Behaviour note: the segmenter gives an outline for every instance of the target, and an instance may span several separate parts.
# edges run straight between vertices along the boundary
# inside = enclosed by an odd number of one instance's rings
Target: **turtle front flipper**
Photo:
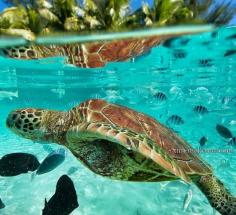
[[[67,142],[69,143],[68,147],[73,149],[73,145],[78,141],[81,142],[81,140],[86,141],[86,140],[90,141],[93,139],[101,139],[108,140],[112,142],[117,143],[125,147],[129,150],[134,150],[132,151],[138,152],[144,156],[151,159],[163,168],[187,182],[191,182],[190,178],[178,164],[158,145],[152,140],[144,135],[132,131],[132,130],[121,128],[112,124],[106,123],[93,122],[91,123],[82,123],[69,129],[66,135]]]
[[[213,175],[209,175],[207,176],[201,176],[195,183],[206,196],[211,205],[221,214],[224,215],[236,215],[236,198],[230,194],[230,192],[224,187],[223,183],[214,176]]]

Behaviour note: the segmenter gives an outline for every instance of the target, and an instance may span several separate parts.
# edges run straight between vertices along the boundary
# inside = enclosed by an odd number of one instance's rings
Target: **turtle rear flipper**
[[[220,214],[225,215],[235,215],[236,213],[236,198],[232,196],[228,190],[224,187],[223,183],[214,176],[213,175],[210,175],[206,176],[202,176],[195,182],[196,184],[199,188],[206,196],[209,202]]]

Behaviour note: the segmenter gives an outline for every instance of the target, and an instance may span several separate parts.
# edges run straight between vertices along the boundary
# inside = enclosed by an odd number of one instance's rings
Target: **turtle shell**
[[[8,57],[12,58],[25,59],[37,59],[49,57],[60,56],[67,56],[67,62],[76,66],[84,68],[94,68],[101,67],[105,66],[108,62],[114,62],[125,61],[129,59],[140,55],[149,51],[153,47],[157,45],[162,41],[163,41],[164,37],[147,37],[149,38],[128,39],[122,40],[101,42],[89,43],[85,43],[81,44],[79,43],[59,45],[51,45],[47,46],[43,45],[32,45],[29,47],[12,47],[4,49],[4,54]],[[16,57],[15,53],[11,51],[15,49],[18,54]],[[31,54],[29,55],[26,53],[34,53],[33,58]]]
[[[111,104],[103,100],[96,99],[94,100],[89,100],[82,103],[76,108],[78,110],[83,121],[90,122],[95,122],[110,123],[115,125],[121,128],[125,128],[133,131],[139,134],[143,134],[150,138],[170,156],[183,170],[186,174],[191,175],[204,175],[209,174],[212,172],[211,168],[207,164],[203,162],[197,154],[189,144],[179,136],[168,128],[149,116],[139,112],[133,110],[126,107],[113,104]]]
[[[168,39],[185,34],[192,33],[190,32],[186,33],[177,33],[154,36],[139,38],[132,38],[120,40],[104,41],[100,42],[82,43],[77,43],[57,45],[40,45],[34,44],[29,47],[12,47],[4,49],[4,54],[8,57],[12,58],[25,59],[37,59],[49,57],[59,56],[63,56],[67,57],[68,64],[69,63],[79,67],[86,68],[94,68],[101,67],[105,66],[108,62],[116,62],[125,61],[135,57],[146,53],[152,48],[156,46],[167,39]],[[12,50],[16,50],[16,52],[20,54],[16,56],[15,52],[12,52]],[[33,58],[31,53],[34,53]]]

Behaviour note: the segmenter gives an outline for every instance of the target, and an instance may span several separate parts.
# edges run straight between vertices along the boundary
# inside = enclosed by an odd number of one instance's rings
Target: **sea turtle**
[[[31,60],[29,59],[36,59],[59,56],[64,56],[67,58],[67,62],[76,66],[84,68],[92,68],[101,67],[105,66],[108,62],[116,62],[125,61],[131,59],[135,57],[149,52],[151,48],[152,48],[160,44],[166,40],[176,37],[188,34],[192,34],[205,31],[201,29],[195,31],[189,30],[182,30],[170,33],[166,33],[158,35],[148,36],[144,37],[126,38],[121,40],[101,41],[78,43],[61,44],[45,45],[44,44],[40,45],[32,43],[28,46],[7,47],[0,50],[0,54],[10,58]]]
[[[143,38],[139,38],[109,41],[104,42],[82,43],[78,43],[58,45],[51,45],[47,46],[43,45],[35,45],[15,47],[11,47],[5,48],[1,50],[3,55],[7,57],[19,59],[36,59],[48,57],[63,56],[67,57],[67,62],[76,66],[84,68],[88,68],[101,67],[105,66],[107,62],[111,62],[124,61],[142,54],[147,52],[153,47],[157,45],[166,38],[170,38],[170,35],[166,36],[162,35],[164,36],[159,37],[159,36]]]
[[[212,206],[224,215],[236,215],[236,198],[231,195],[228,190],[224,187],[223,183],[214,176],[209,165],[200,159],[188,143],[179,136],[156,120],[144,114],[120,105],[108,103],[107,101],[98,99],[93,99],[84,102],[67,112],[43,109],[28,108],[12,111],[8,116],[6,122],[7,127],[17,134],[28,139],[50,142],[54,142],[65,146],[87,167],[95,173],[112,179],[128,181],[151,182],[167,181],[181,179],[187,182],[194,182],[206,196]]]

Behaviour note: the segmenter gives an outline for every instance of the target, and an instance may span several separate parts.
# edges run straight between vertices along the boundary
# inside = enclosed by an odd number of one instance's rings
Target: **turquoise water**
[[[111,102],[127,106],[150,115],[165,124],[171,115],[176,114],[183,118],[184,123],[180,125],[168,125],[187,140],[195,148],[199,148],[199,139],[203,136],[209,138],[204,149],[231,149],[231,153],[201,153],[201,157],[211,164],[217,176],[221,179],[234,195],[236,195],[235,181],[236,177],[236,157],[235,148],[231,146],[217,133],[215,128],[216,124],[222,124],[229,128],[234,135],[236,135],[236,54],[225,54],[230,50],[236,50],[236,41],[232,37],[236,32],[236,28],[222,28],[215,31],[191,36],[186,36],[173,40],[169,47],[161,45],[152,49],[150,54],[126,62],[110,63],[105,67],[93,69],[82,69],[65,64],[65,58],[54,58],[30,61],[6,59],[0,56],[0,157],[6,154],[16,152],[25,152],[34,154],[41,161],[48,155],[49,151],[61,147],[54,144],[47,146],[21,138],[6,129],[5,120],[9,111],[23,107],[38,107],[62,110],[68,110],[83,101],[92,98],[101,98]],[[8,178],[0,177],[0,196],[6,206],[0,213],[4,215],[39,215],[44,205],[44,197],[48,199],[53,195],[58,178],[63,174],[67,174],[71,167],[76,167],[76,172],[70,175],[75,184],[80,205],[72,214],[77,215],[112,215],[152,215],[156,214],[169,215],[183,214],[198,215],[218,214],[212,208],[203,194],[194,185],[190,186],[180,181],[156,183],[137,183],[114,181],[96,175],[81,165],[68,150],[65,162],[52,172],[37,176],[32,182],[30,173]],[[183,211],[183,204],[185,196],[191,188],[193,196],[187,211]],[[208,108],[209,113],[202,115],[196,114],[192,109],[197,105],[203,105]],[[159,92],[163,92],[167,97],[167,101],[160,101],[154,96]]]

